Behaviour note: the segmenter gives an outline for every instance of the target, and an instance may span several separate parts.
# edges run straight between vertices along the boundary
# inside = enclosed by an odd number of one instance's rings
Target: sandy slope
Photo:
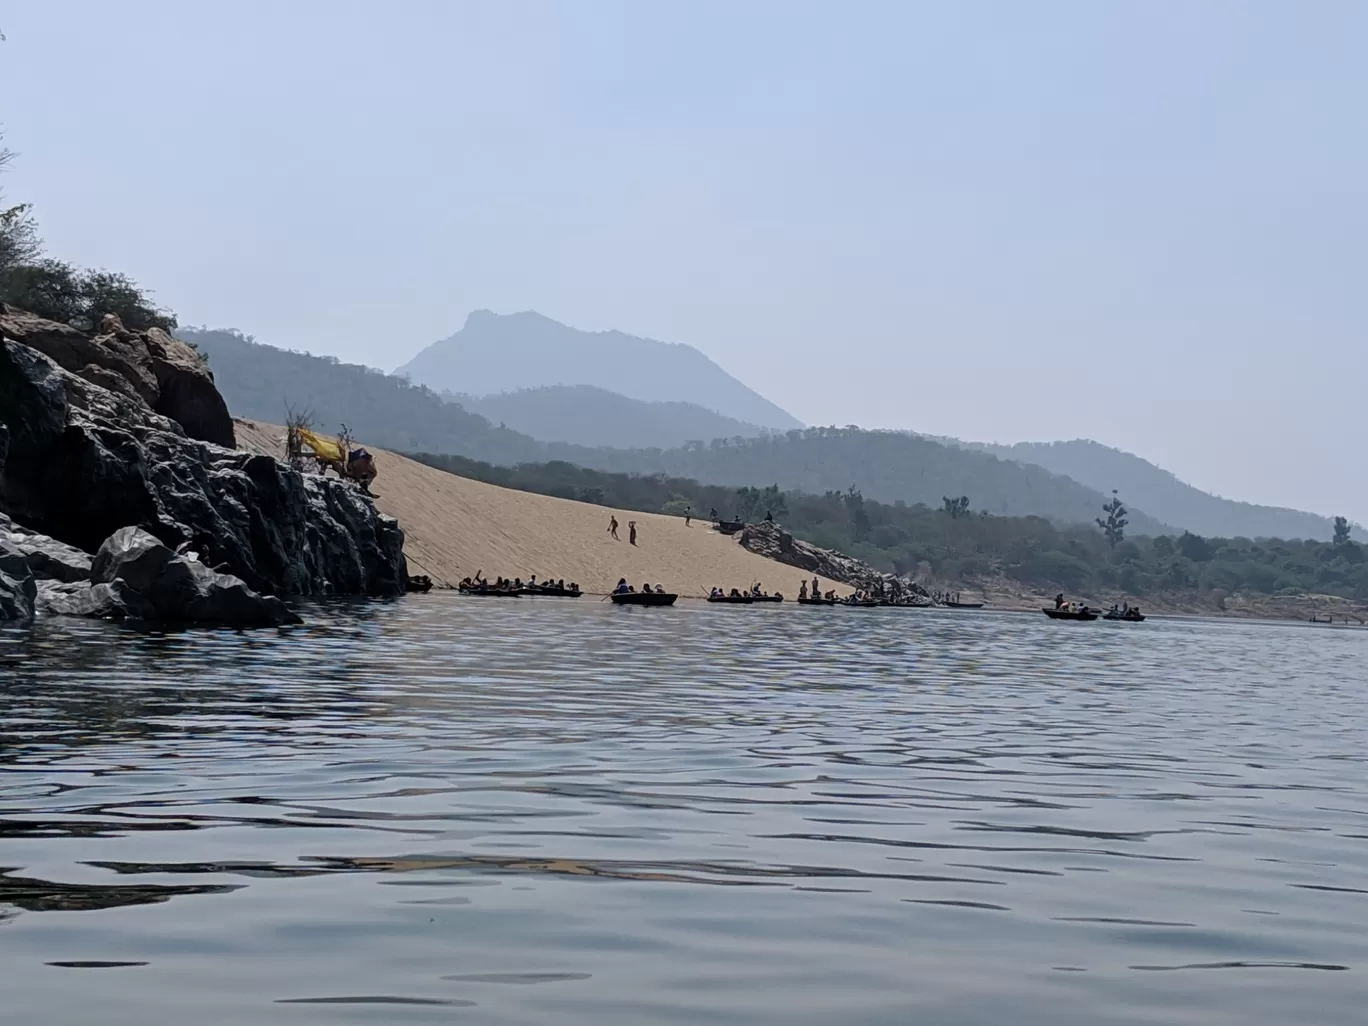
[[[452,583],[481,569],[486,577],[535,575],[575,581],[587,592],[606,594],[622,575],[637,587],[648,581],[685,596],[702,596],[711,585],[743,588],[758,580],[768,590],[795,597],[800,579],[811,576],[744,550],[735,541],[698,522],[687,528],[681,518],[622,510],[507,489],[447,474],[381,449],[366,446],[376,457],[379,476],[373,486],[379,509],[397,518],[404,530],[411,573],[427,573],[439,584]],[[239,448],[281,455],[284,428],[235,418]],[[614,541],[606,531],[611,514],[619,519],[619,541]],[[638,522],[638,545],[628,544],[628,520]],[[836,588],[842,595],[851,589],[823,579],[823,589]]]

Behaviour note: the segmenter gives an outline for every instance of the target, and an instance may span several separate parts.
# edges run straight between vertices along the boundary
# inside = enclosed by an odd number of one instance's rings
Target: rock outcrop
[[[148,389],[174,391],[175,373],[157,377],[158,362],[143,364],[116,333],[98,344],[67,328],[4,308],[0,328],[10,334],[18,320],[28,340],[41,342],[46,350],[0,338],[0,423],[9,429],[0,482],[0,507],[30,530],[91,553],[121,527],[141,527],[170,548],[191,541],[206,565],[239,577],[249,589],[272,594],[403,594],[407,575],[398,522],[377,512],[370,500],[343,482],[300,473],[268,456],[236,451],[187,437],[183,424],[153,411],[144,397]],[[69,361],[87,360],[79,375],[44,353],[63,346]]]
[[[906,578],[884,573],[862,561],[835,551],[824,549],[795,538],[772,521],[745,525],[738,537],[739,544],[754,553],[861,589],[897,602],[929,602],[929,596],[925,589]]]
[[[89,581],[66,583],[47,581],[38,581],[35,613],[42,614],[107,619],[153,620],[157,618],[156,608],[148,599],[138,594],[122,580],[116,579],[110,582],[95,584]]]
[[[14,524],[7,516],[0,514],[0,550],[22,556],[35,579],[62,582],[77,582],[90,579],[91,558],[86,552],[51,538],[27,530]]]
[[[247,626],[282,625],[302,622],[278,597],[261,595],[248,588],[240,578],[213,571],[197,560],[178,555],[152,535],[136,527],[124,527],[103,543],[92,564],[91,590],[120,583],[148,603],[155,619]],[[114,598],[113,593],[87,594],[81,600],[96,603]],[[120,594],[117,599],[128,609],[128,595]]]
[[[142,332],[128,331],[114,314],[104,315],[98,332],[90,336],[70,326],[49,321],[0,302],[0,335],[42,352],[67,371],[101,387],[141,402],[147,409],[176,421],[188,437],[232,448],[235,442],[231,417],[206,362],[192,347],[157,328]]]
[[[21,554],[13,552],[0,544],[0,621],[31,619],[34,614],[36,594],[36,583],[26,561]]]

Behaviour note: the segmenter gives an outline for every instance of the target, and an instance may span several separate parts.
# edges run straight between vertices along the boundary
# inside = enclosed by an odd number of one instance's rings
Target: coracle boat
[[[1134,622],[1143,622],[1146,617],[1142,614],[1132,612],[1118,613],[1107,612],[1102,618],[1109,621]]]
[[[861,608],[875,608],[881,605],[880,601],[876,599],[857,599],[853,598],[838,600],[836,604],[846,606]]]
[[[726,535],[732,535],[737,533],[745,527],[745,522],[741,520],[731,521],[718,520],[714,524],[715,529]]]
[[[773,594],[753,595],[751,597],[754,602],[775,603],[780,603],[784,601],[782,594],[777,593]]]
[[[1092,621],[1099,619],[1099,614],[1086,609],[1076,610],[1049,608],[1042,608],[1043,613],[1049,618],[1057,620]]]
[[[981,609],[985,606],[983,602],[969,602],[949,601],[944,603],[945,608],[958,609]]]
[[[800,598],[795,601],[801,605],[824,606],[833,606],[838,604],[838,600],[834,599],[818,598]]]
[[[521,589],[486,587],[468,587],[462,586],[457,589],[462,594],[480,597],[502,597],[506,598],[519,597],[525,592]]]
[[[558,588],[536,586],[523,589],[523,594],[534,596],[577,598],[582,596],[583,592],[577,589]]]
[[[629,592],[613,593],[609,596],[614,604],[621,605],[652,606],[670,606],[674,604],[678,596],[674,593],[643,592]]]
[[[752,604],[756,599],[750,595],[741,595],[712,595],[707,598],[707,602],[718,604]]]

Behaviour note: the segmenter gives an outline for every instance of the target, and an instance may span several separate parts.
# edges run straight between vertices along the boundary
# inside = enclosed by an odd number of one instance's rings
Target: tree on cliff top
[[[70,324],[82,330],[91,330],[105,313],[115,313],[128,329],[137,331],[157,327],[170,331],[177,326],[173,313],[157,306],[137,283],[124,274],[102,270],[79,269],[61,261],[42,258],[42,243],[29,204],[6,206],[0,191],[0,300],[51,320]],[[16,154],[0,145],[0,172],[4,171]]]
[[[28,204],[5,206],[4,192],[0,189],[0,275],[15,266],[33,261],[41,255],[41,243],[37,234],[37,227]],[[0,145],[0,174],[6,169],[16,154]]]

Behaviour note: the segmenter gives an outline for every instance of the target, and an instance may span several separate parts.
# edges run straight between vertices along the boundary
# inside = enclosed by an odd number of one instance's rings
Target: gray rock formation
[[[750,551],[782,563],[883,596],[894,602],[930,603],[929,595],[925,589],[906,578],[884,573],[862,561],[835,551],[824,549],[795,538],[772,521],[744,526],[738,537],[739,544]]]
[[[0,514],[0,550],[23,556],[34,579],[64,582],[75,582],[89,580],[92,558],[82,550],[15,525],[7,516]]]
[[[137,593],[122,580],[116,579],[107,583],[93,584],[89,581],[67,583],[52,581],[38,581],[35,612],[40,614],[74,616],[91,618],[152,620],[157,618],[156,610],[150,601]]]
[[[33,618],[36,593],[36,584],[28,564],[23,555],[0,545],[0,621],[13,620],[27,620]]]
[[[91,576],[93,588],[121,583],[149,603],[156,619],[249,626],[277,625],[303,622],[277,598],[252,592],[238,577],[217,573],[196,560],[178,555],[152,535],[136,527],[124,527],[103,543],[93,562]],[[88,596],[90,603],[105,598]],[[120,597],[127,609],[127,596]]]
[[[0,302],[0,334],[42,352],[66,370],[94,384],[142,403],[149,410],[175,420],[189,437],[232,448],[235,444],[232,420],[205,361],[193,348],[156,328],[143,332],[128,331],[114,314],[106,314],[96,335],[87,335],[70,326],[49,321]]]
[[[277,594],[403,594],[406,577],[402,532],[394,520],[377,512],[371,501],[344,482],[303,475],[270,457],[231,450],[187,438],[180,424],[150,410],[138,391],[148,384],[133,366],[121,389],[93,384],[94,372],[77,376],[34,348],[6,339],[0,340],[0,419],[10,435],[0,486],[0,507],[26,528],[90,552],[121,527],[139,526],[170,547],[191,540],[206,564],[228,571],[256,591]],[[40,335],[76,346],[81,333],[31,317],[23,325],[30,339]],[[107,363],[86,365],[110,372],[117,346],[103,346]],[[8,332],[16,318],[8,307],[2,327]]]

